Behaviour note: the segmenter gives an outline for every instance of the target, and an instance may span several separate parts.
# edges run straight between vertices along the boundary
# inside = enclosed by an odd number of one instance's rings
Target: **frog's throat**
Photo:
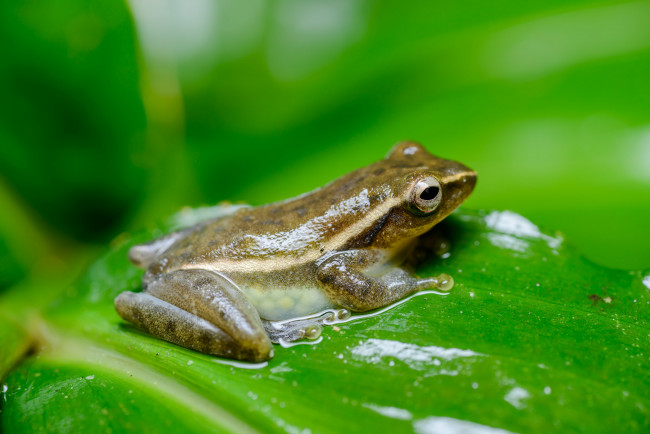
[[[320,249],[312,248],[304,254],[296,257],[279,257],[275,256],[272,260],[266,259],[259,259],[219,260],[219,267],[208,262],[187,264],[180,267],[180,269],[201,269],[219,272],[223,271],[249,273],[250,272],[265,272],[283,270],[293,267],[315,262],[318,258],[322,256]],[[346,229],[340,232],[323,243],[324,251],[330,251],[338,249],[348,241],[360,235],[386,214],[392,208],[401,204],[402,199],[398,197],[394,197],[386,200],[369,212],[361,219]]]

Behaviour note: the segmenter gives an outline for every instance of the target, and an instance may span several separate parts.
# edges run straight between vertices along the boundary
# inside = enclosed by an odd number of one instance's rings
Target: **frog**
[[[270,323],[292,324],[292,319],[330,309],[339,309],[343,312],[365,312],[387,306],[418,291],[448,285],[448,279],[416,276],[408,260],[422,237],[466,200],[476,185],[477,173],[461,163],[437,157],[416,141],[404,141],[394,146],[384,159],[349,173],[317,189],[290,199],[254,207],[240,207],[229,214],[203,221],[149,242],[132,246],[128,254],[130,261],[144,270],[141,292],[124,291],[115,298],[114,305],[119,316],[153,336],[195,351],[224,358],[261,363],[273,357],[273,344],[278,342],[278,334]],[[290,328],[292,339],[314,336],[314,327],[296,327]]]

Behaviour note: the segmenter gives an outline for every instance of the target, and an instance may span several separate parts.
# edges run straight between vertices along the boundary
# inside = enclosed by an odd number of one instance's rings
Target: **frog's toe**
[[[450,291],[454,285],[454,281],[452,277],[445,273],[443,273],[435,277],[428,278],[418,279],[418,289],[421,290],[427,289],[431,289],[435,288],[441,291]]]
[[[319,338],[322,332],[322,328],[320,325],[316,324],[315,325],[311,325],[305,328],[304,331],[304,335],[306,339],[313,340]]]

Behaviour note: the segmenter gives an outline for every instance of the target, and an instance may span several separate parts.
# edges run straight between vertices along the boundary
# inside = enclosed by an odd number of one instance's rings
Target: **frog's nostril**
[[[438,196],[439,191],[438,187],[431,186],[422,191],[420,195],[420,199],[425,200],[431,200]]]

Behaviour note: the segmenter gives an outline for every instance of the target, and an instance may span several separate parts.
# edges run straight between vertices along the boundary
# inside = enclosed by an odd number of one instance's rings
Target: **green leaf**
[[[125,3],[107,0],[88,2],[80,0],[64,0],[54,3],[38,0],[27,3],[10,0],[0,3],[0,38],[13,43],[6,44],[0,65],[0,142],[0,170],[3,179],[43,220],[66,234],[84,242],[105,239],[117,230],[119,225],[141,198],[144,180],[142,164],[136,161],[144,148],[146,121],[139,83],[141,79],[136,52],[136,40],[131,17]],[[156,156],[156,151],[149,151],[149,161]],[[13,226],[22,225],[21,220],[13,220]]]
[[[14,366],[27,351],[30,345],[29,338],[27,332],[14,322],[0,314],[0,347],[2,350],[0,353],[0,378],[3,378],[8,371]]]
[[[94,264],[78,284],[54,302],[34,327],[40,340],[36,356],[25,361],[5,378],[1,400],[0,425],[6,432],[114,430],[154,430],[264,432],[410,430],[429,433],[438,429],[478,428],[474,424],[514,431],[643,431],[650,428],[650,378],[647,372],[650,298],[647,278],[641,273],[604,269],[582,258],[559,234],[547,234],[522,216],[509,212],[457,212],[439,227],[452,246],[448,256],[431,258],[418,270],[420,275],[452,274],[457,282],[449,295],[420,294],[382,313],[324,329],[322,343],[278,348],[268,365],[248,365],[208,356],[157,340],[124,323],[113,310],[112,299],[122,291],[139,289],[141,272],[126,261],[128,246],[161,234],[161,229],[114,241],[112,249]],[[14,328],[2,327],[2,343],[12,343]],[[176,216],[176,222],[206,215],[203,210]]]

